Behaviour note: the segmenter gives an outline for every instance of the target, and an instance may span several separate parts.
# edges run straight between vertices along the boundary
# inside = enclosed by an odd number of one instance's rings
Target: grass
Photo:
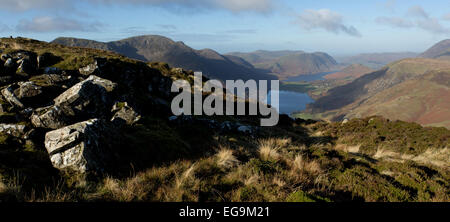
[[[306,93],[308,92],[316,89],[316,87],[315,87],[309,83],[305,82],[288,82],[285,81],[281,82],[279,90],[285,91],[289,91],[301,93]]]

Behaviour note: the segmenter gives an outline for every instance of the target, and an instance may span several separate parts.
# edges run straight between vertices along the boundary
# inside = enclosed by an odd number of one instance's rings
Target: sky
[[[61,36],[83,38],[101,41],[112,41],[138,35],[162,35],[184,43],[196,49],[210,48],[221,53],[240,51],[245,52],[257,50],[301,50],[309,52],[322,51],[335,56],[351,55],[361,53],[384,52],[422,52],[439,41],[450,37],[450,5],[448,0],[376,0],[372,1],[350,0],[307,0],[303,1],[293,0],[0,0],[0,36],[20,36],[49,41]]]

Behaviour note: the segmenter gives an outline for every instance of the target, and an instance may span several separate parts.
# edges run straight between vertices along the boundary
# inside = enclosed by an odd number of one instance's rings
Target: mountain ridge
[[[322,52],[317,52],[309,53],[298,50],[297,51],[291,50],[275,51],[259,50],[248,53],[229,53],[229,55],[239,56],[250,63],[257,68],[269,71],[281,79],[300,75],[304,75],[322,73],[332,71],[338,69],[338,64],[335,59],[326,53]]]
[[[202,71],[204,75],[222,80],[235,79],[242,79],[246,80],[251,79],[263,79],[267,80],[276,79],[276,77],[254,67],[250,64],[236,58],[222,55],[211,49],[196,50],[179,41],[178,42],[166,37],[158,35],[143,35],[128,38],[116,41],[106,42],[100,42],[91,40],[66,37],[57,38],[51,42],[68,46],[74,46],[107,50],[116,52],[131,58],[147,61],[152,61],[165,62],[172,66],[195,71]]]

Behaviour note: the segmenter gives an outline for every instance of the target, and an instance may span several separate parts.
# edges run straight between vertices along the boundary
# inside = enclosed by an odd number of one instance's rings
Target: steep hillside
[[[244,79],[244,80],[251,79],[268,79],[276,79],[276,77],[254,68],[252,65],[236,58],[224,56],[210,49],[198,50],[193,49],[181,42],[176,42],[166,37],[153,35],[133,37],[117,41],[105,43],[89,40],[69,38],[58,38],[51,42],[53,43],[71,46],[93,48],[113,51],[128,57],[145,61],[152,61],[165,62],[174,67],[180,67],[188,70],[201,71],[211,78],[215,78],[223,80]]]
[[[397,53],[365,53],[354,56],[342,57],[336,57],[337,61],[340,63],[349,65],[352,64],[361,64],[369,67],[373,69],[379,69],[388,64],[402,59],[409,58],[413,58],[417,57],[418,53],[408,52],[401,52]]]
[[[341,70],[341,71],[324,76],[325,79],[353,79],[361,77],[362,75],[370,73],[374,71],[370,68],[366,66],[359,64],[355,64],[348,66]]]
[[[346,85],[334,88],[328,91],[328,95],[319,99],[314,103],[309,105],[308,113],[328,113],[330,118],[335,119],[339,119],[355,117],[362,117],[372,115],[382,115],[388,118],[419,122],[425,125],[436,125],[450,127],[449,122],[450,116],[446,115],[450,101],[448,96],[449,90],[448,80],[449,80],[448,72],[450,69],[450,62],[442,60],[422,59],[407,59],[390,64],[383,69],[363,76]]]
[[[239,115],[231,116],[173,116],[170,106],[175,94],[170,91],[173,80],[182,79],[192,83],[193,72],[171,67],[164,63],[145,63],[108,51],[58,45],[22,38],[2,38],[0,45],[0,201],[18,202],[64,201],[68,202],[145,201],[188,201],[211,202],[246,201],[304,202],[355,201],[450,201],[450,174],[449,157],[450,131],[444,128],[425,128],[417,124],[372,117],[351,120],[344,124],[301,120],[281,115],[278,125],[271,127],[260,127],[260,116]],[[447,75],[437,73],[423,77],[424,81],[443,82]]]
[[[427,58],[435,58],[446,59],[450,59],[450,39],[446,39],[448,40],[444,40],[436,44],[426,51],[420,55],[420,57]]]
[[[332,57],[325,53],[318,52],[314,53],[306,53],[302,51],[258,51],[250,53],[233,53],[230,55],[238,56],[249,62],[257,68],[269,71],[281,79],[284,79],[292,76],[296,76],[304,74],[313,74],[331,71],[337,69],[337,62]]]

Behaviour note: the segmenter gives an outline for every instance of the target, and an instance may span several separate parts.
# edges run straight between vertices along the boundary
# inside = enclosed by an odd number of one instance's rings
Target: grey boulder
[[[59,170],[80,173],[102,173],[106,171],[108,166],[113,162],[114,156],[110,140],[106,135],[112,136],[112,130],[106,122],[96,119],[89,119],[91,120],[81,122],[46,133],[45,138],[45,146],[50,158],[52,165]]]

